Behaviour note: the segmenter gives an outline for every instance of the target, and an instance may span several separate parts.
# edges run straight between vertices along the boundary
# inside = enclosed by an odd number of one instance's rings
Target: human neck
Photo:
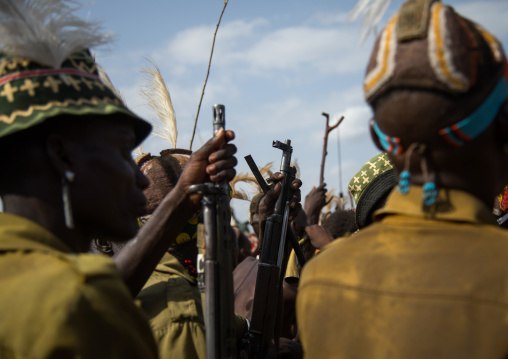
[[[56,206],[52,203],[49,203],[40,198],[36,197],[17,194],[5,194],[2,196],[4,212],[22,217],[32,221],[49,231],[62,241],[74,252],[85,252],[89,250],[90,240],[84,238],[76,231],[67,228],[64,222],[63,213],[63,209]]]
[[[489,169],[489,161],[483,161],[487,164],[484,166],[474,166],[475,170],[471,170],[466,167],[462,169],[454,168],[453,163],[447,166],[441,165],[432,177],[432,181],[434,181],[438,189],[443,188],[459,190],[471,194],[483,202],[489,208],[493,206],[495,197],[502,189],[494,174]],[[411,173],[411,184],[422,186],[427,180],[422,174],[416,173]],[[470,172],[486,174],[483,176],[474,176]]]

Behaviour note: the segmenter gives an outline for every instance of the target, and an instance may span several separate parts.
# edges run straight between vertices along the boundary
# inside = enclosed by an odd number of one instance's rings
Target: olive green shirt
[[[204,318],[200,293],[194,281],[177,259],[168,253],[166,253],[137,297],[141,302],[141,306],[148,316],[158,346],[161,359],[206,359],[206,346]]]
[[[358,233],[331,246],[312,259],[303,269],[297,301],[297,317],[302,342],[306,358],[388,358],[392,359],[455,358],[504,358],[508,353],[508,231],[497,226],[490,208],[476,198],[464,192],[451,190],[439,190],[437,211],[433,214],[422,211],[422,188],[412,186],[407,196],[392,190],[385,207],[376,213],[376,222]]]
[[[128,290],[121,280],[114,264],[109,257],[84,254],[73,254],[65,244],[39,225],[20,217],[1,213],[0,221],[0,359],[77,358],[84,359],[157,358],[157,349],[147,322],[141,310],[135,306]]]

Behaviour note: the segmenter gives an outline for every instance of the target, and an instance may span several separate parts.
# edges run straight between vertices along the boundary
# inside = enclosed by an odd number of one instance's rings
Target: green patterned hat
[[[67,59],[59,69],[47,67],[23,58],[11,58],[5,55],[0,55],[0,138],[30,128],[43,122],[52,117],[63,115],[75,116],[114,115],[122,115],[134,122],[138,143],[151,131],[151,125],[141,119],[127,108],[111,89],[104,84],[99,77],[96,65],[87,51]]]
[[[43,1],[16,0],[0,6],[0,138],[28,129],[56,116],[114,116],[134,123],[137,141],[141,142],[151,130],[151,125],[130,111],[124,104],[100,78],[97,66],[88,48],[106,43],[110,38],[98,32],[98,24],[82,20],[74,16],[71,2],[67,0],[56,0],[43,5]]]
[[[372,222],[372,213],[383,205],[390,191],[397,183],[397,181],[393,166],[386,153],[382,152],[371,159],[363,166],[351,180],[348,188],[356,204],[356,223],[359,229],[363,228]]]

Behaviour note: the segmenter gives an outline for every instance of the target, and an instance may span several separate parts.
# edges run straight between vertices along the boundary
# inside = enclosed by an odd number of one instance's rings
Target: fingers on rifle
[[[300,179],[296,179],[292,182],[291,186],[293,190],[298,190],[302,185],[302,181]]]
[[[226,135],[223,129],[220,129],[215,136],[210,139],[200,148],[191,155],[191,158],[196,158],[201,159],[208,158],[212,153],[220,148],[226,141]]]
[[[272,208],[279,196],[281,191],[282,186],[280,183],[276,183],[274,187],[267,192],[262,201],[262,203]]]
[[[292,195],[291,202],[299,202],[297,203],[301,202],[301,193],[300,189],[298,189],[294,191]]]
[[[208,159],[210,163],[214,163],[221,160],[222,159],[230,157],[234,155],[237,151],[237,149],[235,145],[231,144],[226,144],[221,148],[215,151],[209,155]]]
[[[293,199],[291,201],[289,205],[291,209],[299,208],[297,207],[300,206],[301,208],[301,204],[299,199],[293,197]]]
[[[226,181],[230,181],[234,178],[236,174],[236,170],[233,168],[232,168],[225,170],[221,171],[216,174],[212,175],[210,175],[210,179],[215,182]]]
[[[282,189],[282,184],[278,182],[279,183],[276,183],[273,189],[273,191],[274,197],[278,197],[279,196]]]
[[[234,139],[235,137],[235,133],[233,131],[229,130],[227,130],[226,133],[226,137],[227,141],[230,141]]]
[[[285,177],[279,172],[275,172],[277,173],[273,173],[270,177],[270,180],[273,182],[277,182],[283,179]]]
[[[231,170],[229,169],[234,169],[237,163],[237,161],[236,157],[229,157],[225,159],[211,164],[206,167],[206,173],[211,176],[216,176],[220,174],[221,172]]]
[[[230,130],[226,130],[226,131],[222,128],[220,128],[217,132],[214,137],[216,138],[219,137],[225,137],[226,142],[233,140],[235,138],[235,134],[234,131]]]
[[[224,128],[219,128],[219,129],[215,135],[217,137],[222,136],[225,131]]]

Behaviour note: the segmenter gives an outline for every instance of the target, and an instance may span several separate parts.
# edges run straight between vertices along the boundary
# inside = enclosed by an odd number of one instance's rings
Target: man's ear
[[[372,118],[369,122],[369,128],[371,137],[374,143],[378,149],[384,152],[385,151],[386,151],[381,144],[381,143],[374,129],[374,118]]]
[[[73,172],[73,157],[70,144],[59,134],[51,134],[47,136],[46,145],[46,150],[49,160],[53,167],[60,176],[64,177],[67,170]]]

